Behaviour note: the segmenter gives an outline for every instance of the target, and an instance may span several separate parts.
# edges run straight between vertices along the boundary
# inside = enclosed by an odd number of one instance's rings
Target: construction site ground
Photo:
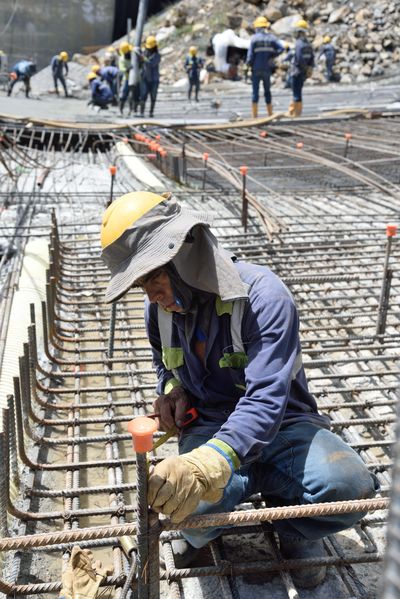
[[[11,99],[1,94],[0,136],[1,327],[1,356],[0,401],[3,409],[0,455],[4,470],[0,486],[0,548],[2,559],[0,593],[5,597],[56,597],[61,589],[61,577],[73,546],[87,547],[114,571],[106,580],[115,598],[137,597],[136,541],[133,529],[137,522],[137,465],[126,423],[134,416],[152,412],[156,380],[143,321],[143,293],[135,288],[112,309],[103,299],[109,273],[101,260],[99,234],[102,214],[108,201],[131,190],[172,191],[184,205],[214,213],[213,231],[223,245],[243,259],[268,266],[282,278],[294,296],[300,314],[304,364],[311,389],[322,412],[331,416],[333,430],[356,450],[381,483],[381,493],[361,510],[366,514],[355,527],[325,539],[327,557],[317,563],[329,565],[326,581],[314,589],[297,589],[289,572],[314,564],[282,562],[268,509],[260,495],[252,497],[233,512],[236,525],[207,547],[192,569],[175,569],[169,541],[177,535],[162,518],[161,551],[164,560],[160,566],[153,538],[148,563],[149,586],[138,593],[156,599],[160,577],[160,597],[257,599],[378,598],[381,593],[388,501],[391,489],[392,446],[395,439],[396,400],[400,371],[399,249],[396,237],[387,238],[387,223],[399,223],[400,193],[400,83],[395,79],[355,86],[327,85],[305,89],[304,118],[293,120],[284,115],[290,99],[288,90],[274,93],[274,108],[280,117],[267,122],[250,120],[250,86],[244,83],[221,82],[202,88],[199,104],[187,102],[185,89],[161,87],[154,120],[121,117],[117,108],[96,112],[87,107],[87,98],[57,98],[51,94],[25,99],[20,91]],[[150,456],[152,463],[177,451],[173,438]],[[126,537],[133,539],[133,551],[127,558]],[[133,571],[135,589],[132,596],[128,578]],[[111,180],[109,166],[117,165],[116,179]]]

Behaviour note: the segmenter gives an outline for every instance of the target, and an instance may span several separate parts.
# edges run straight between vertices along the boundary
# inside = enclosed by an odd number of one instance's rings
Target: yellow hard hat
[[[90,72],[87,76],[87,78],[89,81],[95,79],[96,77],[96,73],[92,72]]]
[[[92,66],[92,72],[96,74],[97,74],[101,67],[99,66],[101,65],[96,64]]]
[[[145,47],[148,49],[152,49],[156,47],[157,45],[156,37],[151,35],[147,37],[145,43]]]
[[[128,41],[122,41],[124,42],[121,42],[119,49],[122,54],[125,54],[128,53],[132,48]]]
[[[327,35],[323,37],[323,43],[330,43],[331,41],[331,37],[328,35]]]
[[[134,223],[155,206],[166,199],[166,196],[144,191],[126,193],[117,199],[108,207],[103,216],[101,230],[101,243],[103,250],[115,241]]]
[[[69,57],[67,52],[65,51],[61,51],[63,52],[60,52],[59,56],[62,61],[67,62]]]
[[[267,17],[261,16],[260,16],[256,18],[253,24],[253,27],[256,28],[268,28],[270,24],[266,18]]]
[[[189,49],[189,53],[191,56],[195,56],[197,53],[197,47],[193,46],[192,45]]]
[[[296,22],[295,27],[299,29],[308,29],[309,27],[308,23],[303,19],[300,19],[300,20]]]

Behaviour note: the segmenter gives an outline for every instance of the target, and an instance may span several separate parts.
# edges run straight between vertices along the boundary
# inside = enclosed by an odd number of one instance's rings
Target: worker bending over
[[[374,497],[378,483],[355,451],[329,429],[329,419],[318,412],[315,400],[309,390],[302,362],[299,334],[299,318],[293,298],[281,280],[268,267],[244,262],[222,248],[210,230],[211,219],[207,214],[185,209],[169,193],[131,192],[117,199],[104,213],[101,230],[102,256],[111,271],[111,279],[106,292],[106,302],[118,301],[133,287],[142,288],[146,294],[145,321],[158,379],[155,411],[160,414],[160,426],[164,431],[176,424],[180,429],[179,456],[169,457],[156,465],[149,475],[149,504],[156,511],[170,516],[173,522],[180,522],[190,514],[228,512],[257,492],[269,505],[307,504]],[[274,521],[284,559],[319,558],[325,555],[321,538],[352,526],[362,514],[344,513],[328,516]],[[183,530],[184,540],[173,540],[176,567],[185,567],[195,559],[199,549],[220,534],[221,528]],[[293,577],[299,586],[310,587],[320,583],[326,574],[324,565],[293,570]],[[199,417],[189,426],[181,428],[185,412],[192,407],[196,408]]]
[[[30,80],[33,74],[35,74],[37,69],[36,64],[31,61],[25,60],[21,60],[14,65],[11,70],[9,74],[10,81],[8,86],[7,95],[11,96],[12,91],[16,83],[22,81],[25,87],[25,95],[28,99],[30,90]]]
[[[251,69],[252,73],[251,77],[252,83],[252,115],[255,119],[258,115],[259,88],[261,80],[263,84],[265,99],[268,115],[272,115],[273,112],[270,85],[271,71],[274,66],[274,58],[283,52],[285,48],[283,44],[271,33],[266,30],[270,25],[266,18],[261,16],[256,19],[253,24],[255,32],[251,39],[246,62]]]
[[[59,94],[58,85],[59,80],[64,90],[65,97],[68,97],[68,93],[65,79],[64,74],[68,76],[68,59],[69,57],[67,51],[62,51],[57,55],[53,56],[50,63],[52,72],[55,89],[57,95]]]

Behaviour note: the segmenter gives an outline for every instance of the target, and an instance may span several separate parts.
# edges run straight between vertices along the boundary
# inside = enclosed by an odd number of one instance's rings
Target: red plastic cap
[[[151,450],[153,446],[153,434],[157,429],[157,424],[153,419],[146,417],[138,417],[128,422],[128,431],[132,434],[133,448],[138,453],[144,453]]]
[[[203,160],[206,162],[207,161],[209,157],[209,153],[205,152],[204,154],[203,152]]]
[[[396,224],[387,224],[386,229],[387,238],[388,237],[394,237],[397,235],[398,225]]]
[[[239,167],[240,172],[242,175],[246,175],[248,171],[248,167],[243,165]]]
[[[268,136],[268,133],[265,131],[261,131],[260,133],[260,137],[264,138]]]
[[[345,133],[344,137],[345,137],[346,140],[351,140],[352,138],[352,134],[350,133]]]
[[[115,176],[117,171],[117,167],[115,166],[110,166],[109,169],[111,175],[114,176]]]
[[[296,144],[296,148],[298,149],[302,149],[304,147],[304,143],[303,142],[299,142]]]

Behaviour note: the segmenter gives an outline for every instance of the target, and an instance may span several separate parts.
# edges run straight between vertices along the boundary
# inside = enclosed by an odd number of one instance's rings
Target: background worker
[[[11,70],[9,74],[10,80],[8,88],[7,95],[10,96],[14,87],[15,83],[22,81],[25,87],[25,95],[28,99],[30,90],[30,80],[34,73],[35,74],[37,69],[36,64],[31,61],[25,60],[21,60],[14,65]]]
[[[161,58],[158,49],[156,38],[151,35],[146,38],[145,44],[145,48],[142,54],[141,87],[140,109],[142,117],[144,114],[146,101],[150,94],[150,107],[149,116],[153,118],[159,83],[159,66]]]
[[[101,67],[100,65],[94,65],[91,70],[99,77],[101,81],[104,81],[108,84],[113,95],[113,99],[112,101],[113,105],[117,105],[118,87],[119,70],[117,67],[109,65]]]
[[[113,46],[109,46],[106,50],[104,57],[104,65],[107,66],[115,66],[116,68],[118,61],[118,55],[115,48]]]
[[[119,58],[118,63],[120,82],[120,89],[119,106],[121,115],[123,114],[123,110],[127,99],[129,94],[129,74],[131,67],[132,63],[131,58],[131,52],[133,48],[131,44],[127,41],[123,41],[120,45],[119,50]]]
[[[58,82],[59,80],[65,92],[65,97],[68,97],[68,93],[65,79],[64,74],[68,76],[68,59],[69,57],[67,51],[63,51],[53,57],[50,64],[52,72],[56,94],[59,95],[58,86]]]
[[[189,83],[188,94],[188,98],[190,102],[191,96],[193,87],[195,91],[195,101],[198,102],[198,96],[200,88],[200,72],[204,65],[204,59],[197,56],[197,47],[191,46],[188,54],[185,58],[184,68],[188,76]]]
[[[309,392],[301,357],[298,313],[291,294],[280,280],[269,268],[240,261],[220,247],[210,229],[211,217],[185,209],[168,193],[161,196],[148,192],[133,192],[120,197],[105,212],[101,229],[102,257],[112,273],[106,293],[106,302],[117,301],[133,287],[141,287],[146,294],[145,321],[158,379],[155,411],[160,413],[160,426],[164,431],[176,424],[180,429],[179,456],[169,457],[156,465],[149,476],[149,504],[156,511],[170,516],[173,522],[180,522],[191,513],[228,512],[255,493],[261,493],[269,505],[307,504],[372,497],[378,484],[358,455],[329,429],[329,419],[318,412],[314,397]],[[361,514],[337,514],[332,516],[300,518],[274,522],[279,537],[281,552],[286,559],[317,558],[324,556],[322,537],[352,526]],[[219,535],[221,528],[183,530],[185,541],[172,541],[177,568],[185,567],[194,560],[200,548]],[[297,586],[313,587],[324,579],[326,569],[317,565],[292,571]],[[190,407],[196,408],[199,417],[190,425],[182,428],[183,417]]]
[[[331,42],[331,37],[327,35],[323,37],[323,45],[321,46],[318,58],[325,57],[325,70],[326,80],[329,82],[335,80],[333,69],[336,58],[336,51],[334,47]]]
[[[302,114],[302,90],[305,80],[311,76],[314,65],[314,53],[311,45],[307,39],[308,23],[302,19],[296,23],[295,28],[296,43],[291,65],[290,71],[293,99],[289,107],[289,115],[297,117]]]
[[[273,34],[267,31],[269,24],[266,18],[261,16],[254,21],[255,34],[251,38],[246,62],[252,71],[252,115],[255,119],[258,114],[259,88],[261,80],[263,84],[268,116],[273,114],[270,86],[271,71],[274,65],[274,58],[283,52],[284,46]]]
[[[101,81],[93,71],[87,75],[87,77],[91,91],[91,101],[88,103],[103,109],[108,109],[109,104],[111,104],[113,100],[113,95],[109,85]]]

